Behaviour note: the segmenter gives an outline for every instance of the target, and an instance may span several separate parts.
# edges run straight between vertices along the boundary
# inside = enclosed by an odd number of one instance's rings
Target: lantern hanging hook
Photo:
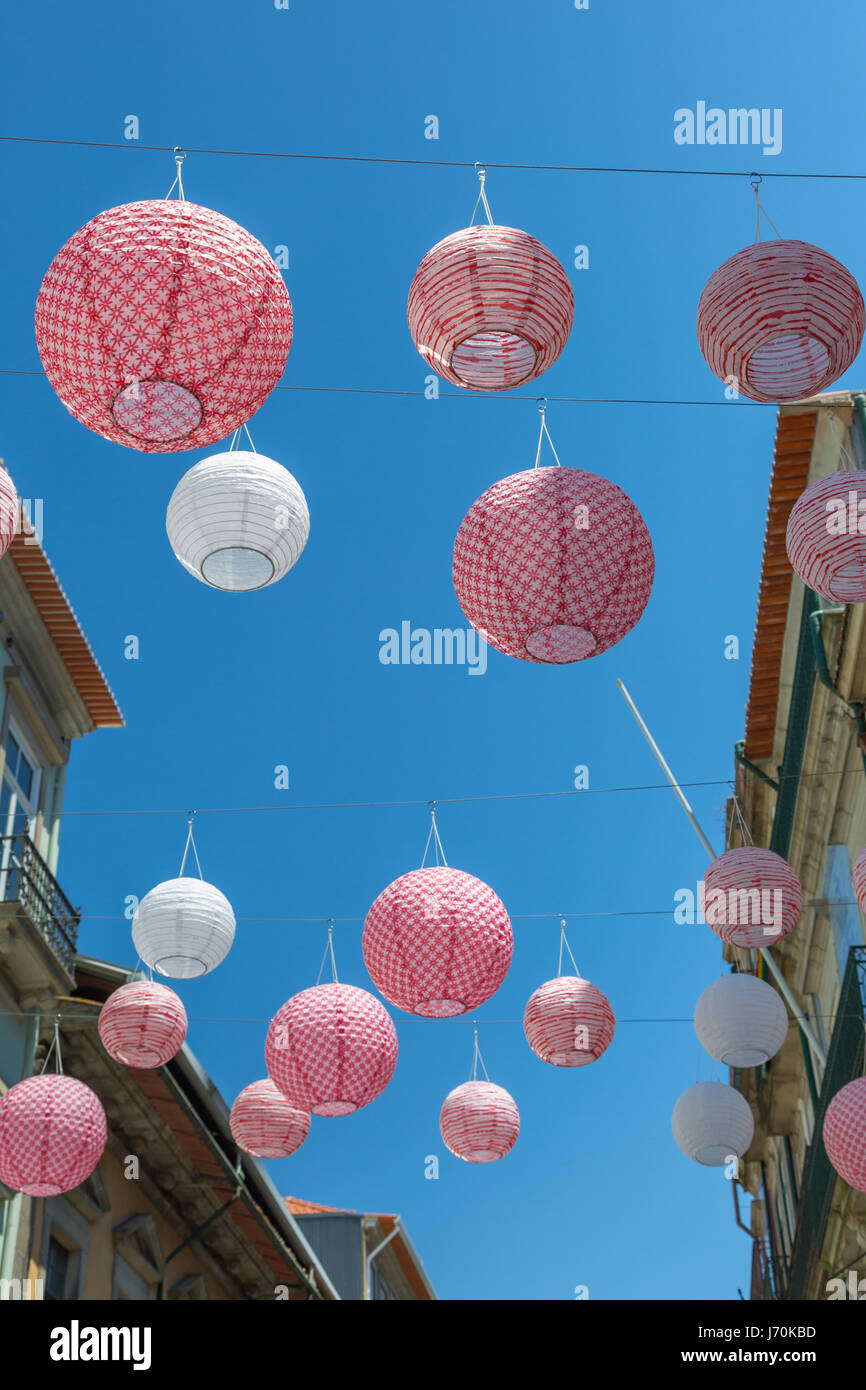
[[[436,802],[432,800],[428,804],[431,819],[430,828],[426,842],[421,864],[421,868],[425,867],[427,855],[432,842],[436,867],[447,867],[447,862],[444,851],[436,820]]]
[[[579,969],[577,965],[566,936],[566,919],[563,915],[561,918],[561,927],[558,964],[557,971],[557,977],[562,977],[562,972],[563,950],[567,951],[569,957],[577,977],[581,979]]]
[[[192,848],[196,866],[200,877],[203,882],[203,875],[194,838],[193,829],[193,824],[196,813],[194,810],[188,813],[188,830],[186,842],[179,872],[178,877],[183,877],[185,866],[190,848]]]
[[[493,227],[494,223],[485,188],[487,171],[485,167],[477,162],[473,165],[479,182],[479,191],[470,221],[470,227],[474,226],[474,219],[480,202],[483,205],[489,225]]]
[[[489,1076],[486,1069],[480,1049],[478,1041],[478,1028],[477,1019],[473,1019],[474,1039],[473,1061],[470,1076],[470,1081],[477,1081],[477,1072],[479,1063],[484,1074],[485,1079],[489,1084]]]
[[[53,1038],[45,1057],[41,1071],[44,1075],[52,1054],[56,1050],[56,1068],[57,1074],[63,1075],[60,1041],[60,1026],[61,1016],[59,1012],[55,1017]]]
[[[326,961],[330,957],[332,984],[339,984],[333,942],[334,920],[332,917],[327,920],[327,942],[316,981],[316,985],[319,986]]]
[[[186,157],[186,152],[182,147],[178,146],[173,148],[173,154],[176,167],[176,174],[175,178],[165,198],[169,199],[176,186],[178,190],[178,201],[185,201],[185,197],[182,182],[182,178],[181,167]]]
[[[545,397],[539,397],[536,402],[540,417],[540,425],[534,469],[537,469],[540,465],[541,450],[544,437],[546,437],[556,461],[557,466],[561,466],[553,441],[546,423],[546,410],[549,400]]]
[[[755,241],[759,242],[761,238],[761,217],[762,213],[778,238],[782,240],[782,236],[761,204],[759,196],[759,187],[763,180],[759,173],[753,172],[749,177],[750,184],[754,194],[756,207],[756,228]]]

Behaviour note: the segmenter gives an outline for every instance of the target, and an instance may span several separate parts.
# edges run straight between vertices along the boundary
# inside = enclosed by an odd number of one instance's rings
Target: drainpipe
[[[392,1233],[387,1237],[366,1256],[365,1285],[365,1299],[372,1300],[372,1272],[373,1262],[376,1257],[394,1238],[400,1232],[399,1220],[397,1217]]]
[[[18,1191],[8,1204],[8,1218],[4,1225],[0,1255],[0,1281],[13,1278],[14,1263],[24,1195]],[[22,1062],[22,1077],[28,1077],[32,1074],[41,1017],[40,1006],[34,1006],[26,1012],[28,1020]],[[22,1278],[27,1278],[27,1269],[22,1270]]]

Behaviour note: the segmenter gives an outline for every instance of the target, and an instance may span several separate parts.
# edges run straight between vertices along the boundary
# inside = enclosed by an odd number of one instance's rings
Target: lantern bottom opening
[[[137,1069],[151,1069],[160,1066],[163,1061],[162,1055],[155,1050],[144,1047],[133,1048],[113,1051],[111,1055],[123,1065]]]
[[[208,967],[206,963],[194,957],[178,956],[168,956],[152,962],[152,966],[158,973],[169,978],[180,979],[188,979],[197,978],[208,973]],[[150,966],[150,961],[144,961]]]
[[[160,379],[150,379],[134,382],[118,391],[112,403],[111,414],[119,428],[132,437],[150,443],[168,443],[185,438],[200,426],[203,416],[203,407],[197,396],[187,388],[173,381]]]
[[[467,1012],[467,1007],[463,1001],[448,999],[431,999],[415,1005],[413,1012],[417,1015],[434,1018],[452,1017]]]
[[[770,1055],[764,1049],[754,1048],[746,1048],[739,1050],[728,1051],[721,1059],[722,1064],[734,1068],[749,1068],[762,1065],[770,1060]]]
[[[826,586],[836,600],[842,603],[858,603],[866,601],[866,564],[855,561],[843,566],[836,570]]]
[[[700,1149],[694,1156],[695,1161],[705,1166],[722,1166],[728,1161],[732,1154],[732,1148],[727,1145],[713,1145]]]
[[[331,1117],[341,1117],[355,1112],[359,1108],[354,1102],[338,1100],[324,1101],[311,1107],[311,1113],[318,1116]]]
[[[594,634],[579,626],[567,624],[552,624],[532,630],[525,638],[524,643],[526,651],[537,661],[552,664],[565,664],[583,659],[593,654],[598,646]]]
[[[760,927],[756,925],[750,928],[746,927],[742,930],[736,930],[728,937],[723,935],[722,939],[732,945],[745,949],[759,949],[773,944],[781,938],[784,934],[781,930],[774,927]]]
[[[787,333],[774,336],[752,352],[744,366],[745,384],[749,391],[759,398],[774,402],[800,399],[811,396],[822,389],[832,377],[832,357],[826,346],[819,340],[804,333]]]
[[[465,1161],[475,1163],[482,1163],[498,1161],[503,1155],[498,1151],[487,1148],[472,1148],[460,1153],[456,1155]]]
[[[53,1197],[62,1194],[66,1189],[57,1184],[43,1183],[25,1184],[19,1189],[22,1194],[34,1197]]]
[[[258,589],[268,584],[274,576],[275,568],[269,557],[261,552],[251,548],[237,546],[221,548],[210,553],[201,564],[201,574],[206,583],[215,588],[225,591],[243,592]]]
[[[573,1050],[568,1052],[562,1051],[555,1051],[545,1056],[544,1060],[553,1066],[570,1067],[577,1067],[589,1064],[595,1060],[593,1054],[585,1050]]]
[[[536,349],[527,339],[517,333],[496,331],[477,333],[463,340],[453,349],[449,367],[465,386],[478,390],[505,390],[520,384],[534,377],[537,358]]]

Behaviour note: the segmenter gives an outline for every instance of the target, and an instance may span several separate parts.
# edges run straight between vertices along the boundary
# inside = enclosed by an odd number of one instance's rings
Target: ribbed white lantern
[[[211,884],[191,877],[181,877],[160,883],[142,898],[133,918],[132,929],[133,942],[142,960],[161,975],[178,979],[194,978],[209,973],[225,958],[233,942],[236,924],[232,908],[226,897]]]
[[[718,1082],[703,1082],[690,1087],[679,1098],[672,1113],[672,1128],[676,1143],[686,1156],[705,1166],[722,1166],[733,1157],[743,1157],[750,1145],[755,1131],[751,1108],[743,1096],[731,1086]]]
[[[192,575],[212,587],[240,593],[265,587],[279,580],[296,563],[309,537],[310,519],[305,497],[295,478],[282,465],[263,455],[237,450],[214,455],[195,464],[179,481],[169,501],[166,517],[168,539],[177,558]]]
[[[715,1059],[731,1067],[742,1068],[758,1066],[766,1062],[779,1051],[786,1037],[788,1025],[787,1011],[781,997],[771,986],[749,974],[731,973],[717,979],[702,993],[697,1002],[694,1017],[695,1030],[703,1047]]]

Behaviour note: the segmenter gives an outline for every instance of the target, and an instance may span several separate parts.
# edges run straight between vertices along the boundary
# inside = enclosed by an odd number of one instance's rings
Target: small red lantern
[[[866,849],[864,849],[856,861],[852,873],[852,884],[854,892],[860,911],[866,914]]]
[[[866,472],[858,470],[842,470],[819,480],[807,487],[795,503],[789,516],[786,535],[787,554],[793,569],[808,587],[829,601],[843,603],[866,602],[866,514]]]
[[[25,1079],[9,1088],[0,1099],[0,1181],[14,1190],[36,1197],[49,1197],[74,1189],[90,1176],[103,1154],[107,1138],[106,1116],[99,1099],[90,1088],[74,1078],[58,1073],[47,1073]]]
[[[20,505],[15,488],[9,475],[4,468],[0,467],[0,557],[7,552],[14,538],[19,522]]]
[[[861,1077],[842,1087],[827,1107],[823,1124],[823,1139],[826,1152],[831,1164],[842,1179],[857,1191],[866,1193],[866,1077]]]
[[[310,1127],[310,1114],[294,1108],[269,1078],[250,1084],[239,1093],[230,1111],[230,1126],[232,1135],[239,1148],[256,1157],[277,1158],[289,1156],[301,1147],[308,1135]]]
[[[524,1031],[530,1047],[544,1061],[554,1066],[579,1067],[597,1060],[608,1048],[614,1036],[615,1018],[608,1000],[599,988],[580,977],[560,976],[541,985],[530,997],[524,1013]]]
[[[287,1001],[272,1020],[267,1035],[265,1056],[269,1076],[294,1107],[321,1116],[345,1116],[369,1104],[384,1090],[394,1073],[399,1049],[393,1021],[381,1003],[365,990],[334,982],[304,990]]]
[[[178,1053],[186,1037],[188,1022],[184,1005],[175,992],[163,985],[149,981],[136,981],[118,988],[103,1005],[98,1019],[98,1033],[109,1055],[126,1066],[141,1069],[154,1068],[165,1064]]]
[[[790,933],[796,925],[802,908],[802,889],[798,878],[787,862],[777,853],[751,845],[728,850],[711,864],[703,879],[704,904],[703,909],[707,924],[726,943],[745,948],[757,948],[770,945]]]
[[[517,1106],[509,1093],[501,1087],[487,1081],[472,1080],[451,1091],[445,1099],[440,1114],[440,1128],[443,1140],[450,1152],[460,1159],[472,1163],[485,1163],[499,1160],[509,1153],[516,1143],[520,1128],[520,1120]]]

